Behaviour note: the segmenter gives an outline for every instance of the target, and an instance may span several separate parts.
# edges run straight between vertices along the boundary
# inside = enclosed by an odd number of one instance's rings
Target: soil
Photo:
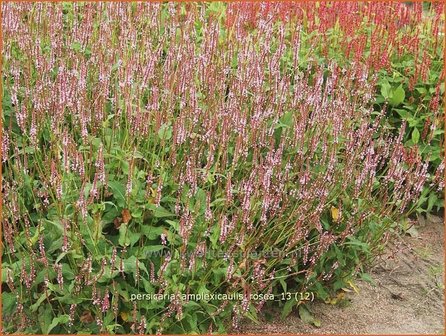
[[[369,271],[374,281],[374,285],[359,279],[355,282],[359,293],[352,292],[346,293],[346,297],[335,305],[328,304],[321,302],[312,302],[308,306],[314,317],[321,321],[320,327],[315,327],[302,321],[295,310],[283,321],[280,316],[280,311],[268,310],[263,316],[260,324],[254,324],[250,321],[244,321],[242,329],[242,333],[260,333],[271,334],[275,333],[302,334],[445,334],[444,316],[444,229],[443,218],[429,215],[426,219],[420,217],[408,234],[399,238],[388,247],[387,251]]]

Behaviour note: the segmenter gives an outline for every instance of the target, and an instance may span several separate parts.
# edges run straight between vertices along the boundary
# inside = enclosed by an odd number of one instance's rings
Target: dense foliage
[[[4,332],[38,333],[150,333],[223,332],[238,327],[241,317],[255,318],[265,304],[281,304],[285,315],[307,298],[287,300],[283,293],[310,292],[325,300],[359,274],[367,278],[362,266],[380,251],[405,216],[442,207],[441,191],[444,187],[443,128],[443,37],[439,34],[444,20],[440,4],[407,6],[399,3],[347,3],[276,4],[74,3],[2,3],[3,52],[2,223],[2,292]],[[136,298],[137,294],[166,295],[160,299]],[[182,294],[200,294],[207,299],[189,299]],[[282,303],[271,302],[271,295]]]

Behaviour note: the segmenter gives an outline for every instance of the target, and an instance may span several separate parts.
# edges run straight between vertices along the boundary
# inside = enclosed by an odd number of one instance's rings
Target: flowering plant
[[[443,189],[444,160],[429,161],[411,132],[412,142],[406,147],[410,120],[393,122],[388,117],[401,100],[401,89],[386,85],[378,69],[388,69],[401,50],[373,43],[385,34],[392,43],[403,43],[401,30],[426,29],[438,33],[441,12],[434,10],[417,29],[418,10],[402,11],[400,4],[381,5],[406,19],[384,31],[380,5],[365,5],[366,18],[343,22],[336,11],[339,5],[304,5],[295,16],[283,17],[283,4],[260,5],[257,15],[241,4],[141,3],[3,3],[3,135],[2,139],[3,203],[3,310],[4,332],[61,333],[73,332],[146,333],[224,332],[230,326],[237,328],[243,315],[254,319],[271,296],[278,298],[286,291],[313,291],[322,300],[344,286],[382,248],[400,217],[409,215],[424,189]],[[430,124],[422,135],[426,150],[441,136],[440,85],[437,81],[430,108]],[[430,66],[422,65],[412,87],[429,77]],[[301,301],[284,301],[284,315]],[[160,300],[137,299],[139,294],[160,295]],[[332,39],[339,39],[343,52],[330,47]],[[208,298],[200,301],[187,300],[190,293]],[[383,101],[376,101],[376,87],[381,87]],[[432,53],[432,64],[443,54]],[[443,46],[438,38],[434,50]]]

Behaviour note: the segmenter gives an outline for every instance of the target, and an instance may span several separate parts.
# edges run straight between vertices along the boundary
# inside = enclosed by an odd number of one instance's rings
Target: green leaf
[[[57,230],[58,233],[63,233],[63,226],[61,222],[57,219],[54,221],[49,220],[47,219],[43,219],[43,222],[46,224],[51,224],[51,226],[52,227],[46,226],[44,227],[49,228],[50,233],[55,231],[51,229],[51,227],[53,228]]]
[[[293,113],[294,112],[290,111],[286,113],[280,118],[280,122],[283,126],[287,127],[291,127],[293,124]]]
[[[151,240],[153,240],[159,238],[160,236],[166,229],[163,227],[162,226],[156,227],[149,225],[143,224],[140,229],[141,233]]]
[[[417,87],[416,89],[419,93],[424,94],[428,93],[427,92],[426,88],[422,87]]]
[[[12,314],[13,310],[16,305],[16,298],[15,294],[7,292],[3,292],[1,293],[2,305],[2,311],[3,315],[8,315]]]
[[[64,314],[64,315],[59,316],[54,318],[53,319],[47,330],[45,334],[49,334],[53,328],[54,328],[59,325],[67,323],[69,320],[69,315]]]
[[[418,143],[420,138],[420,134],[417,128],[413,128],[415,129],[412,132],[412,140],[414,144],[417,144]]]
[[[287,317],[292,311],[294,304],[296,304],[296,301],[294,300],[287,300],[282,310],[281,317],[283,319]]]
[[[173,213],[172,213],[163,207],[161,206],[159,206],[155,208],[154,212],[154,216],[157,218],[171,217],[175,217],[177,216]]]
[[[390,98],[390,104],[393,106],[397,106],[403,102],[405,98],[405,92],[401,85],[400,85],[392,92],[392,96]]]
[[[404,109],[396,109],[395,107],[394,111],[396,111],[400,117],[404,120],[407,120],[412,117],[411,113],[409,113],[411,112]]]
[[[124,246],[128,246],[130,245],[130,241],[129,234],[128,225],[124,223],[123,222],[119,228],[119,237],[118,241],[119,245]]]
[[[39,310],[37,319],[38,321],[43,334],[47,334],[47,328],[51,323],[53,315],[53,313],[51,307],[47,305],[46,305],[39,307]]]
[[[217,242],[220,236],[220,230],[218,226],[214,226],[212,230],[212,232],[209,238],[212,244],[212,247],[215,248],[218,246]]]
[[[37,311],[40,306],[45,299],[51,294],[51,290],[50,289],[48,293],[42,293],[38,300],[32,305],[30,307],[31,312],[33,312]]]
[[[164,248],[164,246],[162,245],[149,245],[151,246],[147,246],[143,247],[143,253],[149,254],[153,252],[157,252],[163,250]]]
[[[386,99],[390,98],[391,86],[387,80],[386,81],[385,80],[381,86],[381,91],[380,91],[382,96]]]
[[[286,293],[287,291],[287,284],[283,278],[280,278],[279,281],[282,287],[283,292]]]
[[[123,207],[125,206],[125,186],[121,183],[117,181],[109,181],[108,184],[108,186],[112,189],[113,193],[113,197],[116,199],[118,206]]]
[[[199,287],[197,291],[197,294],[206,295],[210,293],[209,289],[207,289],[205,284],[203,282]]]
[[[132,256],[124,260],[124,271],[127,273],[131,273],[135,274],[136,272],[136,268],[137,260],[136,256]],[[147,275],[148,276],[149,274],[147,269],[143,262],[139,260],[138,263],[138,267],[139,269],[144,271]]]
[[[133,246],[141,237],[141,233],[139,232],[134,232],[129,228],[127,224],[124,223],[123,222],[119,228],[119,237],[118,241],[119,245],[124,246]]]
[[[305,305],[299,305],[299,315],[303,322],[309,324],[311,324],[317,327],[321,326],[320,325],[320,321],[316,319],[315,318],[310,312]]]
[[[82,46],[80,42],[76,41],[72,43],[70,47],[73,50],[77,52],[80,52],[82,50]]]
[[[321,321],[319,319],[315,318],[313,321],[313,325],[318,328],[322,327],[321,326]]]
[[[179,230],[179,223],[178,221],[166,220],[165,219],[166,223],[167,223],[176,231],[178,232]]]
[[[162,124],[158,132],[158,135],[161,140],[169,140],[172,136],[172,128],[171,126],[167,124]]]
[[[215,268],[212,270],[213,274],[213,283],[216,284],[220,284],[222,280],[225,277],[227,269],[225,268],[227,267],[224,267],[220,268]]]
[[[374,285],[376,284],[372,277],[367,273],[361,273],[360,275],[361,279],[369,283]]]
[[[437,199],[438,199],[437,195],[433,192],[429,195],[427,211],[430,212],[435,204],[436,204]]]

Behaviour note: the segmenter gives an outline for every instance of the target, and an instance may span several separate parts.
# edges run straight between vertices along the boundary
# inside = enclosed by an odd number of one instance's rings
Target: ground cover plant
[[[281,305],[285,316],[308,299],[307,293],[325,301],[352,283],[356,274],[368,278],[363,266],[379,253],[409,214],[441,209],[444,184],[443,123],[443,6],[438,4],[366,3],[251,4],[237,3],[2,3],[3,50],[2,223],[2,295],[4,332],[49,333],[196,333],[236,331],[243,316],[255,320],[264,305]],[[190,299],[186,294],[202,295],[201,299]]]

